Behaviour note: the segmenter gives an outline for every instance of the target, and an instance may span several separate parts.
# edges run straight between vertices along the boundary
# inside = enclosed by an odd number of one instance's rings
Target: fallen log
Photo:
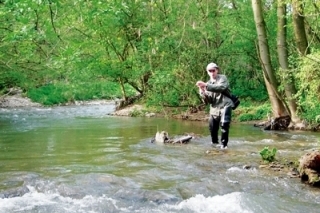
[[[183,136],[176,139],[174,139],[172,143],[174,144],[175,143],[188,143],[193,137],[189,135],[185,136]]]
[[[183,144],[188,143],[191,139],[195,138],[193,136],[189,135],[180,136],[180,137],[169,138],[169,136],[168,132],[164,131],[160,131],[162,132],[157,132],[155,136],[156,137],[151,140],[152,144],[153,142],[164,143],[169,143],[173,144],[178,143]]]

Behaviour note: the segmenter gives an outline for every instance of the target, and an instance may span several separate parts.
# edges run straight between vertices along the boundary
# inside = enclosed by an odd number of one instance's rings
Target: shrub
[[[270,147],[264,147],[264,149],[260,151],[260,154],[263,160],[263,161],[268,162],[273,162],[275,159],[275,157],[277,150],[276,148],[270,149],[268,148]]]
[[[121,98],[121,92],[118,84],[111,82],[104,82],[95,82],[94,83],[90,82],[72,83],[61,83],[49,84],[36,88],[30,89],[27,93],[28,97],[35,102],[41,103],[45,105],[49,105],[62,104],[69,102],[76,101],[80,101],[98,99],[108,99]],[[126,88],[129,96],[135,94],[131,90]]]

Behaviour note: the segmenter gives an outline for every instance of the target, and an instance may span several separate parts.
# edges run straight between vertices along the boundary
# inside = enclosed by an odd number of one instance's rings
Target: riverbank
[[[63,106],[78,105],[92,105],[111,104],[109,103],[115,104],[116,110],[109,115],[116,116],[139,117],[164,117],[166,118],[193,121],[207,122],[209,118],[209,113],[205,110],[196,109],[192,109],[186,110],[181,108],[167,107],[162,108],[161,110],[157,109],[151,109],[142,104],[135,104],[129,105],[120,109],[117,109],[117,101],[107,100],[92,100],[88,101],[77,101],[70,103],[63,104]],[[29,98],[24,96],[20,91],[16,91],[10,95],[4,95],[0,97],[0,108],[32,107],[43,107],[41,104],[33,102]],[[311,126],[305,123],[306,122],[302,122],[289,127],[290,130],[309,131],[320,131],[320,125],[316,126]],[[267,121],[265,120],[255,120],[251,121],[241,122],[242,123],[247,123],[258,126],[263,128]],[[237,118],[241,113],[241,109],[235,111],[236,114],[233,115],[233,122],[240,122]]]
[[[208,113],[203,110],[199,110],[191,112],[187,111],[187,112],[180,110],[176,108],[172,108],[168,107],[163,109],[160,112],[158,109],[158,111],[146,108],[144,105],[140,104],[134,104],[115,111],[110,115],[119,116],[124,116],[133,117],[137,116],[154,117],[165,117],[175,119],[187,120],[192,121],[207,121],[209,117],[208,118]]]
[[[132,104],[121,109],[113,111],[110,115],[117,116],[121,116],[134,117],[138,116],[153,117],[166,117],[176,119],[188,120],[193,121],[208,121],[208,113],[203,110],[194,112],[183,112],[176,109],[170,108],[169,107],[158,112],[153,112],[156,110],[151,110],[147,108],[141,104]],[[21,93],[17,93],[13,95],[5,95],[0,98],[0,108],[8,108],[29,107],[45,107],[40,104],[33,102],[30,98],[26,97]],[[64,104],[64,106],[77,105],[98,105],[114,103],[117,106],[117,101],[105,100],[92,100],[90,101],[77,101],[70,103]]]
[[[0,97],[0,108],[10,108],[29,107],[45,107],[39,103],[34,102],[30,99],[27,97],[25,97],[20,93],[12,95],[7,95]],[[63,104],[63,106],[78,105],[98,105],[114,103],[114,101],[106,100],[93,100],[89,101],[76,101],[72,103]]]
[[[24,107],[41,107],[42,105],[38,103],[32,102],[31,99],[28,98],[23,96],[21,93],[16,93],[18,94],[10,95],[5,95],[1,97],[0,98],[0,108],[7,108]]]

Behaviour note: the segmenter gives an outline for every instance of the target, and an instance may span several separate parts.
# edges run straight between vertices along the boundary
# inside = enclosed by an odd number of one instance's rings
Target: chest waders
[[[213,144],[218,144],[219,142],[218,136],[218,132],[221,125],[221,144],[225,147],[227,146],[229,139],[229,131],[231,119],[232,108],[230,107],[224,107],[224,108],[220,110],[220,114],[221,115],[217,116],[210,115],[209,122],[209,130],[211,135],[211,139]]]

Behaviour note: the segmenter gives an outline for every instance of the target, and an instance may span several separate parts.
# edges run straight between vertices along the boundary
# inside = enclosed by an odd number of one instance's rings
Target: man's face
[[[209,76],[212,78],[215,78],[216,77],[218,73],[218,69],[216,68],[212,68],[207,71]]]

